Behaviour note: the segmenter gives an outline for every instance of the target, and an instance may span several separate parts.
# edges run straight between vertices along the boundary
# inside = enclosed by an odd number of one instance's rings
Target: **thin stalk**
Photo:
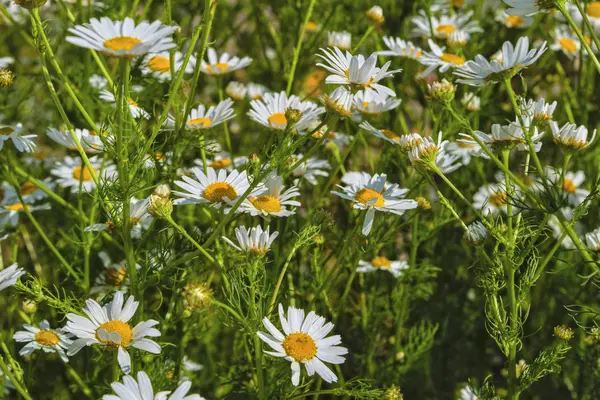
[[[375,28],[375,25],[371,25],[365,32],[358,42],[352,50],[351,52],[354,54],[360,47],[370,35],[371,35]]]
[[[279,277],[277,281],[270,301],[267,310],[267,315],[270,315],[275,305],[280,288],[285,275],[287,271],[288,267],[298,248],[296,244],[295,244],[288,256],[280,273]]]
[[[286,95],[289,96],[291,92],[293,85],[294,81],[295,73],[297,67],[299,56],[304,38],[307,23],[309,22],[313,11],[316,0],[310,0],[307,12],[300,28],[298,39],[295,47],[292,64],[289,73],[286,91]]]
[[[579,0],[573,0],[573,4],[574,2],[579,11],[583,19],[583,21],[587,29],[588,30],[593,41],[595,46],[599,49],[600,49],[600,42],[596,36],[594,27],[591,24],[588,17]]]
[[[212,264],[215,260],[201,245],[188,234],[186,230],[174,221],[170,215],[164,219],[170,224],[179,232],[195,246],[201,254],[205,256]]]
[[[21,396],[26,400],[32,400],[32,399],[28,392],[26,387],[20,382],[19,382],[8,368],[2,356],[0,356],[0,368],[3,372],[5,376],[9,379]]]
[[[562,14],[567,21],[571,28],[575,33],[580,41],[581,44],[585,49],[589,56],[592,60],[597,71],[600,73],[600,63],[597,58],[593,51],[573,19],[563,3],[561,2],[556,2],[556,7]],[[581,13],[584,15],[585,19],[585,13]]]

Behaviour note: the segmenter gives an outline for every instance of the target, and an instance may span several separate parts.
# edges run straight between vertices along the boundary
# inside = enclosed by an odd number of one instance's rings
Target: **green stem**
[[[351,53],[355,53],[365,41],[371,34],[374,30],[375,29],[375,25],[371,25],[363,35],[360,39],[358,43],[356,45],[351,51]]]
[[[593,41],[598,50],[599,48],[600,50],[600,42],[596,36],[594,27],[591,24],[588,17],[579,0],[575,0],[572,2],[574,2],[580,13],[583,19],[585,25],[588,30]]]
[[[294,81],[295,73],[297,67],[299,56],[304,38],[307,23],[309,22],[313,11],[316,0],[310,0],[307,12],[300,28],[299,34],[295,49],[292,63],[289,74],[286,91],[286,95],[289,96],[291,92],[293,85]]]
[[[164,219],[169,223],[179,232],[195,246],[201,254],[205,256],[212,264],[216,261],[201,245],[188,234],[186,230],[174,221],[170,215]]]
[[[295,254],[298,249],[297,245],[295,244],[288,256],[279,276],[274,289],[273,294],[269,303],[267,310],[267,315],[270,315],[274,308],[281,285],[290,263]]]
[[[33,400],[29,394],[26,387],[22,383],[18,381],[8,368],[2,356],[0,356],[0,368],[4,374],[11,382],[22,397],[27,400]]]
[[[562,14],[567,21],[571,28],[575,33],[579,39],[581,44],[585,49],[589,56],[592,60],[597,71],[600,73],[600,63],[597,58],[593,51],[587,42],[565,6],[563,2],[556,2],[556,7]],[[585,22],[585,13],[582,13]]]

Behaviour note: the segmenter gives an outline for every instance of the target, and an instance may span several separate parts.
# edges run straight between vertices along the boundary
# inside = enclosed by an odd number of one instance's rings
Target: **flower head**
[[[40,324],[39,328],[28,324],[23,325],[24,331],[16,331],[12,338],[17,342],[28,343],[18,352],[22,356],[27,357],[37,350],[42,350],[46,353],[57,353],[64,362],[69,362],[65,351],[70,346],[72,342],[62,330],[57,330],[51,329],[50,324],[44,319]]]
[[[252,109],[248,113],[251,119],[270,129],[277,131],[284,131],[292,121],[288,121],[288,110],[299,110],[300,117],[293,126],[298,131],[303,131],[313,122],[317,120],[318,116],[324,113],[325,109],[309,101],[301,101],[297,96],[293,95],[288,97],[283,90],[281,93],[266,93],[261,100],[252,100],[250,104]]]
[[[218,58],[216,51],[212,48],[208,48],[207,51],[208,63],[202,60],[201,65],[201,71],[209,75],[223,75],[247,67],[252,61],[252,59],[248,57],[239,58],[239,57],[232,56],[225,52]]]
[[[359,263],[360,267],[355,270],[360,273],[364,273],[376,271],[386,271],[393,275],[396,279],[402,275],[402,271],[406,270],[408,267],[408,262],[399,260],[397,261],[392,261],[384,256],[377,256],[370,261],[366,261],[360,260]]]
[[[268,226],[264,232],[260,224],[248,230],[245,226],[235,228],[235,232],[238,244],[223,236],[222,239],[237,250],[241,252],[264,255],[269,251],[271,245],[279,233],[276,231],[271,234]]]
[[[300,207],[301,203],[293,199],[301,194],[295,185],[284,191],[283,178],[272,172],[263,183],[263,189],[256,192],[243,201],[238,211],[248,213],[252,215],[286,217],[294,214],[296,210],[287,208],[288,206],[295,207]]]
[[[423,53],[421,49],[409,41],[405,41],[397,37],[384,36],[383,40],[385,44],[389,50],[384,50],[376,52],[377,55],[393,56],[398,57],[407,58],[417,60],[421,57]]]
[[[25,271],[21,268],[19,268],[17,264],[13,264],[0,271],[0,292],[8,287],[13,286],[17,282],[18,278],[25,274]]]
[[[336,47],[342,50],[346,51],[351,49],[351,42],[352,36],[350,32],[344,31],[338,31],[340,32],[332,31],[327,32],[328,44],[329,47]]]
[[[22,135],[22,124],[20,123],[14,126],[0,126],[0,151],[2,150],[5,142],[10,140],[19,152],[24,152],[31,153],[35,149],[36,145],[32,139],[36,138],[38,135]]]
[[[568,152],[577,151],[588,148],[594,140],[596,135],[596,131],[595,129],[591,137],[588,141],[588,129],[584,126],[579,126],[569,123],[565,123],[561,128],[556,121],[551,121],[549,125],[551,129],[553,137],[553,141],[564,150]]]
[[[145,372],[141,371],[137,373],[137,380],[131,376],[127,375],[123,377],[123,383],[119,382],[113,382],[111,386],[116,395],[105,395],[101,398],[104,400],[189,400],[203,400],[205,399],[197,394],[187,395],[191,388],[191,381],[186,381],[180,384],[174,392],[168,391],[163,391],[159,392],[155,395],[152,383]]]

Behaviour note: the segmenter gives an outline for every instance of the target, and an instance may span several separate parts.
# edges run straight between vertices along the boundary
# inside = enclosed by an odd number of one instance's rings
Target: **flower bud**
[[[431,209],[431,205],[429,201],[426,198],[422,197],[416,197],[415,200],[416,200],[418,204],[418,208],[424,210],[429,210]]]
[[[207,285],[199,283],[188,283],[185,287],[182,293],[183,297],[184,305],[185,310],[191,312],[198,311],[207,307],[211,303],[212,299],[212,290]]]
[[[446,104],[450,103],[454,98],[456,90],[456,86],[450,82],[445,79],[441,80],[443,81],[438,81],[428,86],[429,91],[429,95],[435,100],[441,103]]]
[[[22,311],[26,313],[27,314],[32,314],[36,312],[37,310],[37,304],[35,301],[28,299],[22,301],[21,307]]]
[[[379,25],[383,23],[384,23],[385,19],[383,15],[383,9],[379,6],[374,6],[372,7],[366,11],[366,15],[374,24]]]
[[[14,74],[9,70],[5,69],[1,69],[0,72],[0,87],[8,87],[12,85],[14,78]]]
[[[487,230],[481,222],[477,221],[469,226],[464,234],[464,238],[466,242],[474,246],[478,246],[484,243],[487,234]]]
[[[47,1],[48,0],[13,0],[15,1],[13,2],[22,7],[30,10],[33,9],[39,8],[44,5]]]
[[[170,199],[171,192],[168,185],[162,184],[157,186],[150,197],[148,208],[148,213],[154,217],[159,218],[168,218],[172,214],[173,208],[173,202],[171,198]]]
[[[565,325],[559,325],[561,326],[556,326],[554,329],[554,336],[561,340],[566,341],[568,341],[573,338],[574,334],[574,331],[570,328]]]
[[[288,123],[288,126],[292,126],[296,124],[302,117],[303,114],[301,110],[288,107],[285,111],[285,117]]]
[[[403,400],[404,398],[399,387],[393,385],[387,389],[385,393],[385,400]]]

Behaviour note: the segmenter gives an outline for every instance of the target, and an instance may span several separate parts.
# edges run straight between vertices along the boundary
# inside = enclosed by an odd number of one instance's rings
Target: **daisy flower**
[[[159,53],[175,47],[176,45],[170,35],[179,28],[175,26],[165,26],[159,21],[155,21],[151,24],[146,21],[142,21],[137,26],[132,18],[127,18],[123,21],[113,21],[105,16],[100,19],[92,18],[88,24],[75,26],[68,31],[75,36],[67,36],[66,40],[74,45],[99,51],[112,56],[123,57],[135,57],[144,55],[148,53]]]
[[[510,28],[516,28],[520,29],[529,27],[533,22],[533,18],[526,16],[515,15],[511,15],[507,14],[504,10],[497,10],[495,20],[502,23],[505,27]]]
[[[196,108],[191,110],[186,123],[186,128],[190,130],[200,130],[212,128],[235,117],[235,113],[232,107],[234,101],[229,98],[220,102],[216,106],[212,106],[207,109],[204,105],[200,105]]]
[[[96,90],[101,90],[106,88],[108,84],[108,82],[106,78],[102,76],[96,74],[92,74],[89,79],[89,83],[92,88]]]
[[[524,16],[530,16],[541,12],[545,12],[553,7],[554,4],[553,1],[543,0],[503,0],[509,7],[506,11],[507,15]]]
[[[506,186],[502,183],[494,184],[487,184],[479,188],[477,192],[474,194],[473,201],[473,205],[476,209],[480,209],[484,215],[490,214],[496,215],[506,212],[508,196],[506,192]]]
[[[412,31],[415,36],[430,38],[432,31],[436,39],[446,40],[453,33],[457,31],[464,32],[468,36],[472,33],[483,32],[476,20],[470,20],[473,15],[472,10],[464,14],[457,13],[449,16],[443,15],[441,17],[431,16],[431,20],[427,15],[422,9],[418,15],[412,18],[412,22],[415,26]]]
[[[337,32],[335,31],[328,31],[327,34],[328,40],[327,42],[329,47],[336,47],[341,50],[346,51],[351,49],[351,41],[352,37],[350,33],[346,31]]]
[[[94,285],[90,290],[90,294],[94,295],[99,294],[103,295],[117,291],[124,293],[127,293],[129,289],[129,281],[127,273],[126,260],[124,260],[119,263],[113,263],[107,253],[101,250],[98,254],[104,268],[96,278],[94,281]]]
[[[479,111],[481,107],[481,102],[480,97],[479,97],[472,93],[464,93],[464,94],[461,100],[461,103],[467,110],[472,112]]]
[[[353,208],[367,211],[362,228],[363,235],[367,236],[370,232],[372,228],[376,211],[392,213],[396,215],[403,215],[406,210],[415,209],[418,205],[417,201],[402,198],[408,193],[408,189],[399,188],[399,184],[386,184],[387,174],[377,174],[372,176],[366,172],[349,173],[345,174],[342,180],[347,186],[343,186],[337,185],[341,192],[332,191],[331,193],[345,199],[353,202]]]
[[[589,249],[593,251],[600,251],[600,228],[597,228],[591,232],[587,233],[585,236],[585,241],[588,249]]]
[[[377,54],[372,54],[366,60],[363,55],[354,56],[347,51],[344,53],[339,48],[334,47],[330,49],[321,49],[322,53],[317,55],[324,60],[326,64],[318,63],[317,66],[321,66],[332,74],[327,77],[325,82],[329,84],[350,85],[373,90],[377,92],[395,97],[395,92],[387,87],[377,83],[381,80],[388,77],[393,77],[394,74],[401,71],[400,69],[396,70],[388,71],[391,64],[390,60],[380,68],[376,67],[377,58]]]
[[[432,73],[435,70],[439,68],[440,72],[445,72],[451,68],[459,67],[465,63],[465,59],[458,55],[444,52],[445,47],[440,47],[437,45],[430,39],[428,42],[432,51],[423,53],[422,57],[419,58],[418,62],[429,67],[419,75],[422,77],[426,77]]]
[[[341,342],[341,337],[337,335],[326,337],[335,326],[331,323],[325,323],[325,318],[319,316],[312,311],[305,316],[304,310],[289,307],[287,313],[287,319],[284,313],[283,306],[279,304],[279,316],[283,332],[282,334],[265,316],[263,324],[269,333],[257,332],[258,337],[269,345],[274,351],[265,351],[266,354],[284,358],[291,363],[293,385],[298,386],[300,382],[300,364],[304,364],[308,376],[313,376],[315,372],[327,383],[337,382],[337,376],[323,363],[342,364],[345,360],[344,355],[348,353],[348,349],[338,346]]]
[[[322,127],[311,135],[313,139],[322,139],[323,135],[327,135],[327,136],[324,142],[325,147],[334,145],[339,150],[345,148],[350,142],[351,138],[347,135],[343,133],[339,132],[330,131],[327,125],[323,125]],[[321,124],[317,121],[314,121],[309,128],[310,132],[317,128]]]
[[[252,100],[258,100],[262,99],[265,94],[269,90],[263,85],[259,84],[250,82],[247,86],[247,97]]]
[[[417,60],[422,56],[422,50],[411,42],[409,41],[405,41],[397,37],[384,36],[383,40],[385,44],[389,50],[385,50],[376,52],[377,55],[392,56],[412,59]]]
[[[15,227],[18,225],[20,212],[24,212],[24,207],[22,203],[20,203],[18,199],[5,199],[0,206],[0,227],[6,226]],[[42,204],[34,206],[30,205],[26,205],[28,211],[32,212],[42,210],[48,210],[52,207],[48,204]]]
[[[300,207],[301,203],[292,199],[300,195],[298,188],[294,185],[282,192],[284,187],[283,182],[283,178],[272,172],[266,179],[264,183],[263,189],[245,199],[242,203],[238,211],[248,213],[254,216],[267,216],[286,217],[295,214],[295,209],[288,210],[287,206],[296,207]]]
[[[220,152],[211,158],[207,158],[206,166],[217,170],[223,169],[230,172],[235,168],[241,168],[248,163],[248,157],[233,157],[227,152]],[[197,159],[193,161],[195,165],[204,170],[204,164],[201,159]]]
[[[470,164],[471,159],[476,156],[487,158],[489,157],[484,153],[480,152],[480,146],[475,142],[469,142],[465,140],[460,141],[450,142],[446,145],[446,150],[449,154],[458,158],[461,160],[461,164],[465,166]]]
[[[392,274],[396,279],[402,275],[402,271],[408,269],[408,263],[405,261],[396,260],[398,261],[391,261],[384,256],[377,256],[370,261],[366,261],[360,260],[359,263],[360,267],[355,270],[360,273],[364,273],[376,271],[386,271]]]
[[[155,394],[152,384],[148,376],[145,372],[141,371],[137,373],[137,380],[128,375],[123,377],[123,383],[114,381],[111,385],[115,395],[104,395],[101,400],[204,400],[204,398],[197,394],[188,395],[192,385],[191,381],[187,381],[180,384],[174,392],[168,391],[162,391]]]
[[[238,251],[247,253],[251,253],[261,255],[265,255],[270,249],[273,242],[279,233],[276,231],[270,234],[270,228],[268,227],[263,231],[262,227],[259,225],[248,230],[245,226],[243,226],[234,229],[238,244],[223,236],[222,239]]]
[[[32,153],[36,146],[32,139],[37,138],[37,135],[22,135],[22,124],[20,123],[15,126],[0,126],[0,151],[2,150],[5,142],[11,140],[16,149],[20,152]]]
[[[201,71],[209,75],[222,75],[227,74],[239,69],[245,68],[252,62],[252,58],[246,57],[241,58],[230,56],[227,52],[222,53],[220,57],[218,57],[216,51],[212,48],[208,48],[207,51],[208,63],[202,60],[201,65]]]
[[[75,134],[82,147],[86,153],[94,154],[103,151],[104,145],[99,135],[94,131],[90,131],[86,129],[75,129]],[[46,133],[52,140],[71,150],[76,151],[78,150],[76,145],[69,131],[60,131],[54,128],[48,128]]]
[[[327,110],[340,116],[340,118],[345,118],[351,116],[353,111],[354,105],[354,98],[353,94],[344,87],[337,87],[331,94],[323,96],[322,100]]]
[[[37,201],[42,200],[48,197],[48,195],[31,182],[28,181],[20,185],[18,194],[13,185],[7,183],[3,183],[0,189],[0,193],[3,193],[4,198],[2,200],[1,204],[9,204],[19,202],[18,195],[19,193],[25,203],[33,203]],[[51,181],[51,177],[42,181],[44,185],[50,189],[54,189],[55,183]]]
[[[17,264],[13,264],[0,271],[0,292],[8,287],[13,286],[21,276],[25,274],[25,271],[21,268],[19,268]]]
[[[71,356],[77,354],[84,346],[99,345],[112,349],[118,349],[118,363],[125,374],[129,374],[131,367],[131,361],[127,348],[132,347],[155,354],[160,354],[161,346],[146,337],[159,337],[161,332],[153,328],[159,321],[151,320],[140,322],[132,329],[129,323],[139,305],[131,295],[123,305],[123,296],[122,292],[116,292],[112,301],[103,306],[91,299],[86,300],[86,306],[83,310],[87,317],[82,316],[71,313],[67,314],[68,321],[65,329],[76,337],[68,350],[67,355]]]
[[[507,149],[511,149],[515,147],[520,151],[529,151],[522,128],[519,124],[513,122],[507,125],[493,124],[491,128],[491,135],[477,130],[474,133],[491,151],[502,151]],[[531,138],[535,151],[539,152],[542,146],[542,141],[543,133],[538,133],[537,127],[535,127]],[[459,139],[459,141],[468,144],[476,143],[468,134],[460,134],[464,139]],[[483,149],[479,149],[481,154],[485,154]]]
[[[600,29],[600,1],[590,1],[585,6],[585,12],[590,22],[594,28],[596,32]],[[577,24],[580,26],[582,19],[576,6],[573,4],[568,3],[567,6],[570,12],[572,9],[571,15],[575,15],[574,18]]]
[[[534,100],[530,99],[519,106],[522,114],[528,118],[525,118],[531,120],[537,124],[541,124],[552,120],[552,116],[557,106],[557,102],[547,103],[543,97],[538,100]]]
[[[468,386],[461,388],[460,395],[460,399],[458,400],[478,400],[477,396],[469,386]]]
[[[314,157],[310,157],[302,161],[291,173],[293,177],[306,179],[311,185],[317,185],[318,181],[317,182],[318,177],[325,177],[329,175],[328,171],[331,167],[330,163],[326,160],[318,159]],[[293,165],[303,158],[303,154],[296,154],[291,157],[290,163]]]
[[[93,179],[91,171],[84,164],[80,157],[65,156],[62,162],[57,162],[50,173],[57,178],[57,182],[59,186],[71,189],[78,193],[80,185],[84,192],[90,192],[97,186]],[[111,164],[105,163],[101,176],[99,176],[102,165],[102,160],[95,156],[88,158],[92,167],[99,179],[103,178],[108,179],[116,175],[116,168]]]
[[[309,101],[301,101],[296,95],[287,96],[284,91],[279,93],[266,93],[261,100],[252,100],[250,104],[252,109],[247,113],[252,120],[263,125],[268,128],[278,131],[284,131],[288,126],[288,121],[285,113],[289,108],[301,111],[301,119],[295,124],[295,128],[299,131],[303,131],[312,122],[316,121],[318,116],[324,113],[325,109]]]
[[[596,131],[595,129],[591,137],[588,141],[588,129],[584,126],[579,126],[569,123],[565,123],[561,128],[556,121],[551,121],[549,125],[553,136],[554,143],[567,151],[574,151],[584,149],[590,146],[594,140],[596,135]]]
[[[378,129],[373,126],[367,121],[363,121],[359,126],[377,137],[395,145],[400,145],[401,137],[392,131],[385,129]]]
[[[142,70],[142,74],[147,76],[150,75],[162,82],[171,80],[170,52],[164,50],[164,52],[148,54],[144,60]],[[179,72],[183,66],[185,59],[185,55],[178,51],[174,53],[174,70],[176,75]],[[185,73],[193,73],[196,60],[192,54],[186,66]]]
[[[412,141],[412,146],[408,151],[408,156],[413,165],[418,166],[422,166],[428,169],[435,165],[435,168],[446,174],[454,171],[463,165],[458,161],[458,156],[452,154],[448,151],[449,141],[442,141],[442,132],[439,132],[437,145],[431,137],[420,137],[420,141],[416,136]],[[413,134],[418,136],[418,134]]]
[[[150,114],[140,107],[137,104],[132,98],[128,99],[130,113],[134,119],[140,118],[141,117],[145,119],[150,119]],[[116,107],[116,100],[115,95],[111,92],[107,90],[102,90],[99,95],[100,99],[113,104],[113,107]]]
[[[226,94],[234,100],[240,101],[245,99],[248,92],[247,87],[243,83],[235,81],[230,81],[227,86],[225,90]]]
[[[141,238],[142,231],[148,228],[153,219],[148,212],[148,208],[150,197],[146,198],[140,199],[131,198],[129,211],[130,219],[130,224],[131,230],[130,234],[132,238],[137,239]],[[116,225],[114,221],[106,221],[108,222],[96,224],[89,226],[84,229],[85,232],[104,231],[113,231]],[[117,215],[121,215],[122,206],[120,205],[114,210]]]
[[[0,69],[2,69],[6,68],[10,65],[14,63],[14,58],[10,57],[0,57]]]
[[[72,342],[61,330],[52,330],[47,320],[43,320],[40,324],[39,328],[28,324],[23,325],[24,331],[16,331],[12,338],[17,342],[23,343],[27,343],[19,352],[20,356],[27,357],[37,350],[42,350],[46,353],[57,353],[64,362],[69,362],[64,350],[68,349]]]
[[[196,167],[191,170],[196,179],[183,175],[181,180],[174,183],[184,191],[173,191],[173,193],[182,197],[174,201],[174,204],[206,204],[214,206],[216,208],[220,208],[226,200],[235,202],[239,196],[245,192],[250,185],[248,180],[246,171],[240,172],[234,170],[228,174],[226,170],[222,169],[217,172],[214,168],[208,167],[206,175],[201,169]],[[262,191],[262,188],[257,189]]]
[[[479,221],[476,221],[468,226],[463,236],[465,240],[469,243],[474,245],[478,245],[483,243],[488,233],[486,228],[484,224]]]
[[[585,180],[585,173],[582,171],[577,171],[575,172],[569,171],[564,174],[564,179],[561,183],[562,170],[549,167],[546,167],[545,174],[548,180],[553,186],[558,187],[565,196],[569,204],[573,206],[576,206],[582,203],[590,193],[590,191],[586,189],[582,189],[581,187]]]
[[[529,39],[526,37],[522,37],[517,41],[517,45],[513,47],[512,43],[507,41],[503,45],[501,52],[501,61],[494,59],[489,61],[481,55],[477,55],[474,60],[469,60],[463,65],[457,68],[454,74],[460,77],[456,82],[467,84],[473,86],[485,86],[491,82],[497,82],[512,76],[537,61],[547,49],[547,43],[545,42],[538,48],[529,49]]]
[[[378,25],[382,24],[385,20],[382,7],[378,6],[373,6],[365,12],[366,16],[374,23]]]
[[[374,115],[389,111],[398,107],[402,103],[401,99],[394,98],[386,94],[381,94],[377,92],[369,90],[360,90],[354,96],[354,106],[361,114]]]
[[[554,42],[550,45],[550,49],[557,51],[561,51],[567,56],[571,59],[575,58],[579,53],[581,46],[580,42],[576,35],[571,32],[568,28],[564,27],[556,27],[553,34]]]

